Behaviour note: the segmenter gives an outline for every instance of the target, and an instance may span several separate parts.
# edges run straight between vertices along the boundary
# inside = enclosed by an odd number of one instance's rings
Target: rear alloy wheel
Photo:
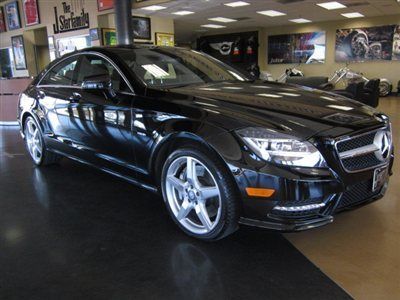
[[[225,172],[219,169],[199,151],[186,149],[174,152],[167,160],[163,169],[162,180],[163,196],[171,216],[181,229],[190,235],[202,239],[209,240],[213,240],[221,238],[234,231],[237,227],[237,208],[235,202],[237,198],[232,186],[232,182]]]
[[[59,161],[60,157],[59,155],[47,151],[44,143],[40,129],[36,122],[32,117],[27,117],[24,128],[25,140],[26,146],[29,153],[33,161],[37,165],[46,165],[55,163]]]

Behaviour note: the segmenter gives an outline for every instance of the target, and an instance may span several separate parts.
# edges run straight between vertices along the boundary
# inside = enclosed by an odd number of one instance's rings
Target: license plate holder
[[[387,167],[382,167],[384,168],[379,168],[374,170],[373,182],[372,187],[372,191],[374,192],[385,183],[387,176]]]

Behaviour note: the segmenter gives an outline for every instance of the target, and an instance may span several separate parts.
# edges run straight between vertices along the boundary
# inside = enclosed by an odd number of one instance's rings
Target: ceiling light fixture
[[[265,11],[257,11],[258,14],[267,15],[265,16],[274,17],[283,16],[287,14],[285,13],[273,10],[267,10]]]
[[[298,18],[296,19],[292,19],[288,21],[301,24],[304,23],[309,23],[313,21],[306,19],[302,18]]]
[[[348,7],[338,2],[334,1],[333,1],[331,2],[318,3],[317,5],[328,10],[332,10],[345,8]]]
[[[213,29],[225,28],[226,26],[215,24],[203,24],[205,25],[201,25],[201,27],[208,28],[215,28]]]
[[[178,11],[171,14],[173,14],[183,16],[193,14],[195,13],[191,11],[187,11],[183,10],[184,11]]]
[[[166,7],[158,5],[153,5],[145,7],[141,8],[144,10],[155,11],[166,9]]]
[[[238,7],[240,7],[250,5],[250,3],[242,1],[237,1],[235,2],[225,3],[224,5],[235,8]]]
[[[216,17],[212,18],[207,19],[211,21],[226,23],[235,22],[238,20],[222,17]]]
[[[364,17],[364,15],[358,12],[354,12],[352,13],[348,13],[340,14],[343,16],[347,18],[359,18]]]

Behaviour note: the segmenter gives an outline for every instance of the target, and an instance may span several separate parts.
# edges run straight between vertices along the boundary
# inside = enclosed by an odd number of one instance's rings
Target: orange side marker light
[[[259,197],[264,197],[268,198],[272,196],[275,192],[275,190],[274,189],[256,188],[248,188],[250,187],[246,188],[246,193],[247,191],[248,196]]]

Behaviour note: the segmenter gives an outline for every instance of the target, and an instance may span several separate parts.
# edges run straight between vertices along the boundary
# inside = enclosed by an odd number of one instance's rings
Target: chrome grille
[[[336,142],[336,149],[344,169],[348,172],[356,172],[380,166],[385,164],[388,162],[391,146],[391,136],[389,131],[385,128],[381,128],[367,133],[356,136],[343,139]]]

